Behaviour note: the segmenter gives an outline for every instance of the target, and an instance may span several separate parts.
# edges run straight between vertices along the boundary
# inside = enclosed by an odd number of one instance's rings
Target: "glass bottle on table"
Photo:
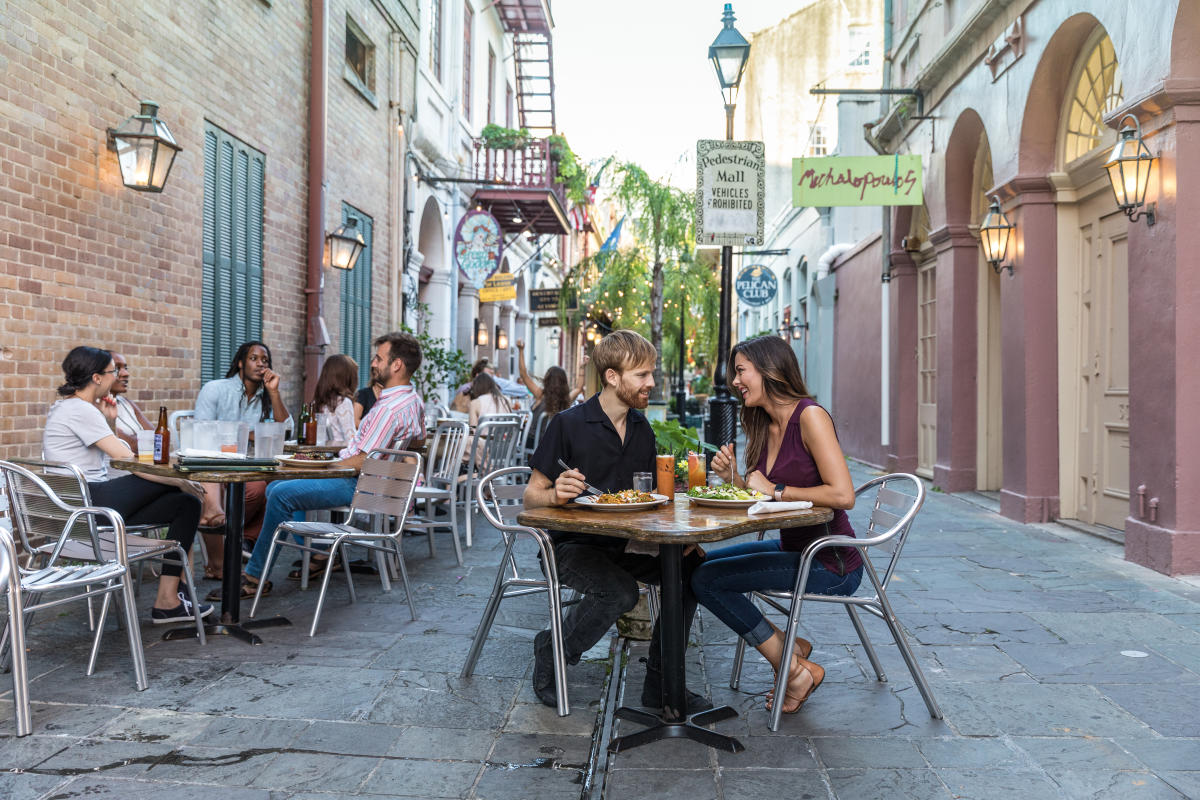
[[[154,438],[153,463],[158,464],[168,464],[170,459],[170,434],[168,424],[167,407],[160,407],[158,422],[154,432]]]

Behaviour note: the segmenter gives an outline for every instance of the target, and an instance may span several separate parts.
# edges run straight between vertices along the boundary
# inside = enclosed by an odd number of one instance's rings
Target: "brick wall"
[[[297,404],[303,380],[305,241],[309,21],[306,3],[211,0],[201,3],[147,0],[132,4],[108,0],[16,0],[4,5],[4,37],[0,41],[0,352],[0,456],[37,454],[45,412],[61,379],[59,363],[71,346],[87,344],[118,349],[127,356],[132,373],[130,397],[144,407],[191,408],[199,386],[201,309],[202,136],[206,119],[265,153],[263,337],[272,347],[290,408]],[[348,109],[350,87],[342,82],[345,6],[330,8],[330,121],[328,221],[337,224],[343,198],[375,217],[376,313],[386,314],[388,262],[387,34],[376,34],[381,108]],[[121,186],[115,155],[106,149],[106,131],[137,111],[139,97],[160,103],[160,114],[182,147],[163,194],[138,193]],[[337,310],[339,282],[327,281],[326,308]],[[372,12],[356,13],[358,24],[377,26],[381,20]],[[328,325],[336,338],[337,316]]]

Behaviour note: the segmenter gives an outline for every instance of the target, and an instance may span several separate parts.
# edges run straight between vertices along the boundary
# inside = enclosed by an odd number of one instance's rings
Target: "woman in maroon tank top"
[[[836,510],[830,526],[782,530],[780,538],[745,543],[713,551],[693,574],[692,585],[699,601],[767,659],[778,674],[784,646],[784,636],[745,595],[754,590],[793,590],[805,547],[814,539],[829,533],[854,537],[846,512],[855,503],[854,487],[830,416],[807,392],[795,355],[784,339],[768,335],[737,344],[729,356],[728,371],[732,388],[742,398],[742,424],[747,436],[746,473],[740,474],[732,445],[725,445],[713,459],[712,468],[724,481],[757,490],[779,501],[807,501]],[[824,550],[811,568],[805,590],[812,593],[849,595],[857,589],[864,569],[858,551],[851,547]],[[798,637],[789,669],[784,713],[796,712],[823,680],[825,670],[808,659],[813,645]]]

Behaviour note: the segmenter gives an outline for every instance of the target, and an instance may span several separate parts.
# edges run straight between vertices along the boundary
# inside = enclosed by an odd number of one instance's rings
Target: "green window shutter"
[[[341,284],[341,347],[343,353],[355,359],[359,367],[359,384],[364,387],[369,381],[369,365],[372,354],[371,307],[373,240],[373,219],[343,202],[342,213],[342,223],[355,219],[366,244],[353,270],[343,273]]]
[[[202,312],[202,377],[205,381],[222,377],[237,347],[243,342],[261,338],[262,300],[263,218],[265,156],[215,126],[205,124],[205,177]]]

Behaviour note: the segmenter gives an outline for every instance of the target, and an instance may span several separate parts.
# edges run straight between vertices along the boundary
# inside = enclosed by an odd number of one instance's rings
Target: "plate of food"
[[[687,491],[687,496],[690,502],[700,506],[739,508],[747,508],[757,502],[769,499],[768,496],[752,489],[737,487],[729,483],[713,486],[697,486]]]
[[[287,455],[280,455],[275,457],[280,464],[285,467],[312,469],[320,469],[329,467],[339,461],[337,454],[325,452],[306,452]]]
[[[583,506],[590,510],[605,511],[628,511],[641,510],[655,507],[667,502],[669,498],[663,495],[637,491],[631,489],[597,495],[578,496],[574,501],[577,505]]]

